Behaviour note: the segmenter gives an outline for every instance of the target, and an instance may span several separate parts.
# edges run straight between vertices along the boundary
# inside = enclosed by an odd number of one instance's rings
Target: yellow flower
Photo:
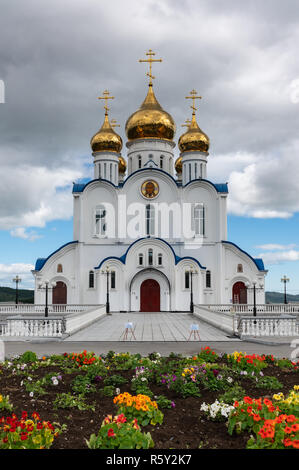
[[[0,396],[0,402],[4,401],[3,400],[3,396],[1,394]]]

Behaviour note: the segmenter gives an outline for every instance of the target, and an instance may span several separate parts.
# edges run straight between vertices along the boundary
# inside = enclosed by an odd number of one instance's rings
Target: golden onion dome
[[[176,171],[177,174],[181,174],[182,172],[182,157],[180,157],[182,156],[178,157],[175,163],[175,167]]]
[[[114,131],[110,124],[107,112],[106,111],[104,122],[101,128],[92,138],[90,143],[93,152],[113,152],[120,153],[122,146],[122,140],[120,136]]]
[[[182,134],[179,139],[178,144],[179,148],[181,152],[192,151],[198,151],[202,152],[207,153],[209,149],[210,142],[209,138],[199,127],[196,120],[195,113],[193,113],[191,123],[186,133]]]
[[[126,171],[127,166],[126,161],[121,155],[118,157],[119,163],[119,172],[120,174],[124,174]]]
[[[127,119],[126,126],[126,132],[129,142],[136,139],[153,138],[171,140],[173,139],[176,129],[175,123],[170,114],[163,110],[156,98],[153,89],[152,84],[149,84],[149,88],[148,93],[140,108]]]

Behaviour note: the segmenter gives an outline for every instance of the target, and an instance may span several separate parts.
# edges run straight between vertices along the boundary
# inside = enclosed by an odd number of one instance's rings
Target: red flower
[[[111,428],[109,429],[107,435],[108,433],[108,437],[115,437],[115,434],[113,429]]]

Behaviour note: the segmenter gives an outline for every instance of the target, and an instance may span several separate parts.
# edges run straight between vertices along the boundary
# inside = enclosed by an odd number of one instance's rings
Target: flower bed
[[[232,449],[253,448],[267,449],[272,448],[297,449],[299,445],[299,394],[298,365],[287,359],[277,359],[272,356],[249,355],[239,351],[232,354],[219,356],[207,346],[199,354],[189,357],[172,354],[163,359],[157,352],[143,358],[138,354],[116,354],[111,351],[105,356],[85,351],[79,354],[55,355],[39,359],[31,352],[0,364],[0,448],[152,448],[161,449],[220,448]]]

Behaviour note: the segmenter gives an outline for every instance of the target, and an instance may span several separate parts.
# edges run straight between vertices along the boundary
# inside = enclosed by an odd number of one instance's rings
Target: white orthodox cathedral
[[[38,259],[33,272],[35,279],[35,303],[44,303],[44,292],[38,287],[47,280],[57,284],[49,293],[50,304],[106,304],[108,289],[111,311],[125,312],[130,311],[188,311],[190,307],[190,293],[192,287],[194,304],[252,303],[252,290],[246,287],[257,285],[257,303],[264,303],[264,280],[266,273],[262,260],[253,258],[234,243],[227,240],[227,183],[216,184],[208,179],[209,138],[198,126],[195,113],[195,99],[200,98],[193,89],[189,97],[193,100],[192,117],[178,141],[180,156],[174,161],[174,137],[176,128],[173,118],[161,106],[154,95],[152,79],[152,66],[154,54],[150,49],[144,62],[149,62],[149,85],[147,95],[140,108],[129,117],[126,123],[127,147],[127,161],[121,156],[122,140],[108,116],[108,100],[113,98],[106,90],[101,98],[105,100],[105,114],[103,127],[90,139],[94,166],[94,179],[85,184],[77,183],[73,185],[74,211],[73,215],[74,239],[61,247],[47,257]]]

